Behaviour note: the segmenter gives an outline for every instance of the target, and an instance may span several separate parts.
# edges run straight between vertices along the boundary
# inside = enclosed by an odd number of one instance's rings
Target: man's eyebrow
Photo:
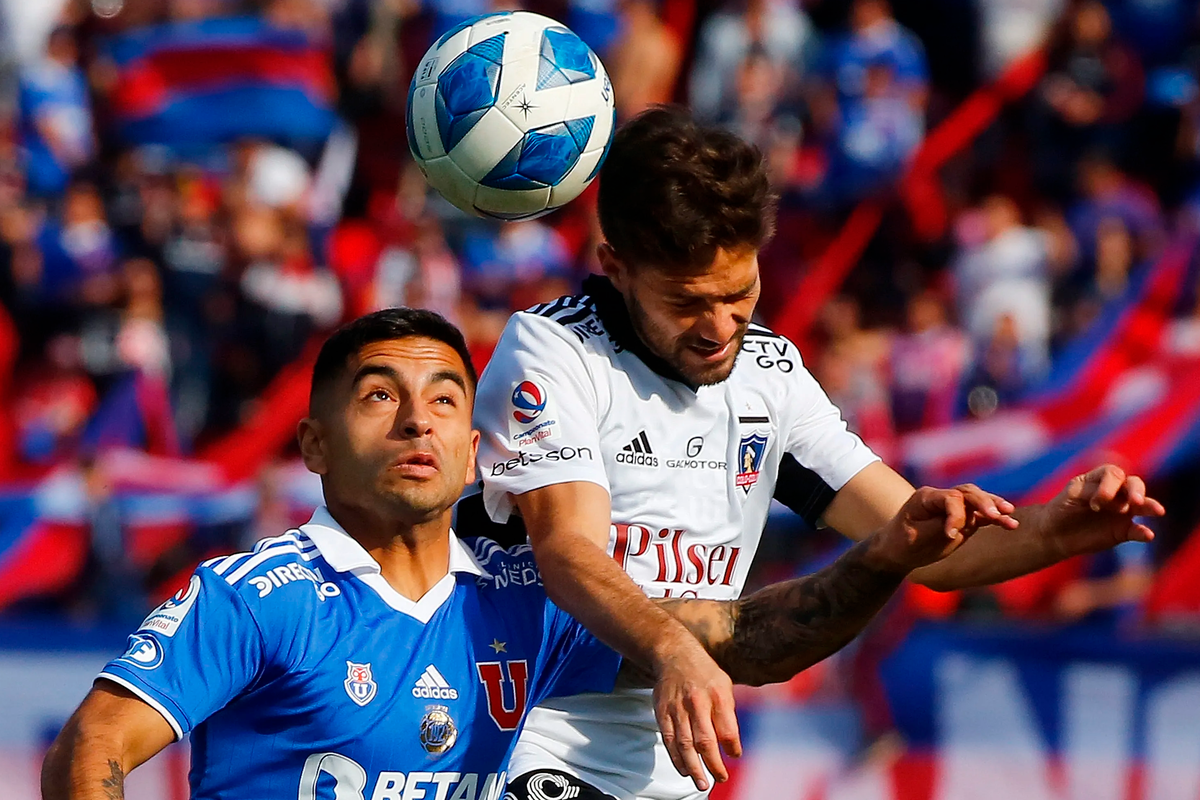
[[[458,371],[452,370],[442,370],[433,374],[429,380],[429,384],[434,384],[443,381],[449,381],[454,383],[462,389],[463,393],[469,395],[469,392],[465,378]]]
[[[380,376],[398,383],[400,377],[397,371],[393,368],[385,364],[367,364],[360,367],[356,372],[352,381],[352,386],[356,386],[364,379],[370,376]]]

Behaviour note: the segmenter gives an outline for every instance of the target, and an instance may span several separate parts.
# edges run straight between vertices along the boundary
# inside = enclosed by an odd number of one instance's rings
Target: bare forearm
[[[940,591],[947,591],[988,585],[1005,581],[1042,569],[1060,561],[1066,555],[1056,550],[1054,537],[1045,535],[1040,526],[1042,506],[1019,507],[1012,515],[1021,523],[1015,530],[1009,530],[997,525],[989,525],[980,529],[956,551],[942,561],[914,571],[910,576],[913,581]]]
[[[679,600],[659,601],[694,634],[736,683],[755,685],[785,681],[841,649],[858,634],[901,585],[906,572],[874,556],[869,540],[857,543],[835,563],[814,574],[768,587],[740,600],[727,602]]]
[[[577,541],[557,541],[550,539],[534,549],[548,596],[560,607],[578,620],[599,639],[627,658],[642,665],[655,664],[662,649],[687,636],[687,631],[672,615],[649,599],[602,549]]]
[[[85,732],[74,718],[67,726],[49,750],[43,764],[41,786],[43,800],[124,800],[125,768],[120,750],[112,738],[100,732]]]

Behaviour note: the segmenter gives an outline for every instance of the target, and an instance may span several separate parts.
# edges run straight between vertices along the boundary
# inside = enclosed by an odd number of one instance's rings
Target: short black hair
[[[700,126],[680,107],[662,106],[649,109],[619,127],[600,173],[598,204],[601,231],[617,255],[633,267],[642,265],[675,270],[698,270],[710,265],[718,249],[761,248],[774,233],[776,197],[770,185],[762,153],[756,146],[725,130]]]
[[[375,342],[413,337],[427,338],[444,343],[453,349],[462,359],[472,396],[476,390],[477,376],[463,335],[457,327],[435,312],[424,309],[400,307],[380,310],[360,317],[340,327],[322,345],[314,365],[310,391],[310,409],[315,409],[318,395],[338,378],[346,367],[348,360],[366,346]]]

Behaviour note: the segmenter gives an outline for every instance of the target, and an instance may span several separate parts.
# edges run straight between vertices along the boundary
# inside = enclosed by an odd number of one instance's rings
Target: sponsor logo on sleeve
[[[509,423],[510,439],[517,448],[530,446],[544,440],[552,440],[559,436],[558,421],[547,414],[548,393],[543,386],[533,380],[523,380],[514,387],[511,399],[513,408]]]
[[[173,637],[178,630],[182,622],[193,606],[201,590],[201,578],[197,575],[192,575],[188,585],[166,601],[147,617],[138,630],[143,631],[152,631],[166,637]]]
[[[514,388],[512,396],[512,403],[514,407],[513,418],[519,423],[523,425],[534,422],[546,408],[546,394],[544,389],[538,384],[530,380],[523,380]]]

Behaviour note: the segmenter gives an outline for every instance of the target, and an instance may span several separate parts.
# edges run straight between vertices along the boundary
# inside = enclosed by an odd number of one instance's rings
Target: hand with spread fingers
[[[1073,478],[1061,492],[1040,510],[1039,529],[1058,559],[1102,551],[1127,541],[1149,542],[1155,537],[1149,527],[1137,521],[1137,517],[1159,517],[1165,514],[1163,504],[1147,495],[1144,481],[1138,476],[1128,475],[1120,468],[1112,464],[1099,467]]]

